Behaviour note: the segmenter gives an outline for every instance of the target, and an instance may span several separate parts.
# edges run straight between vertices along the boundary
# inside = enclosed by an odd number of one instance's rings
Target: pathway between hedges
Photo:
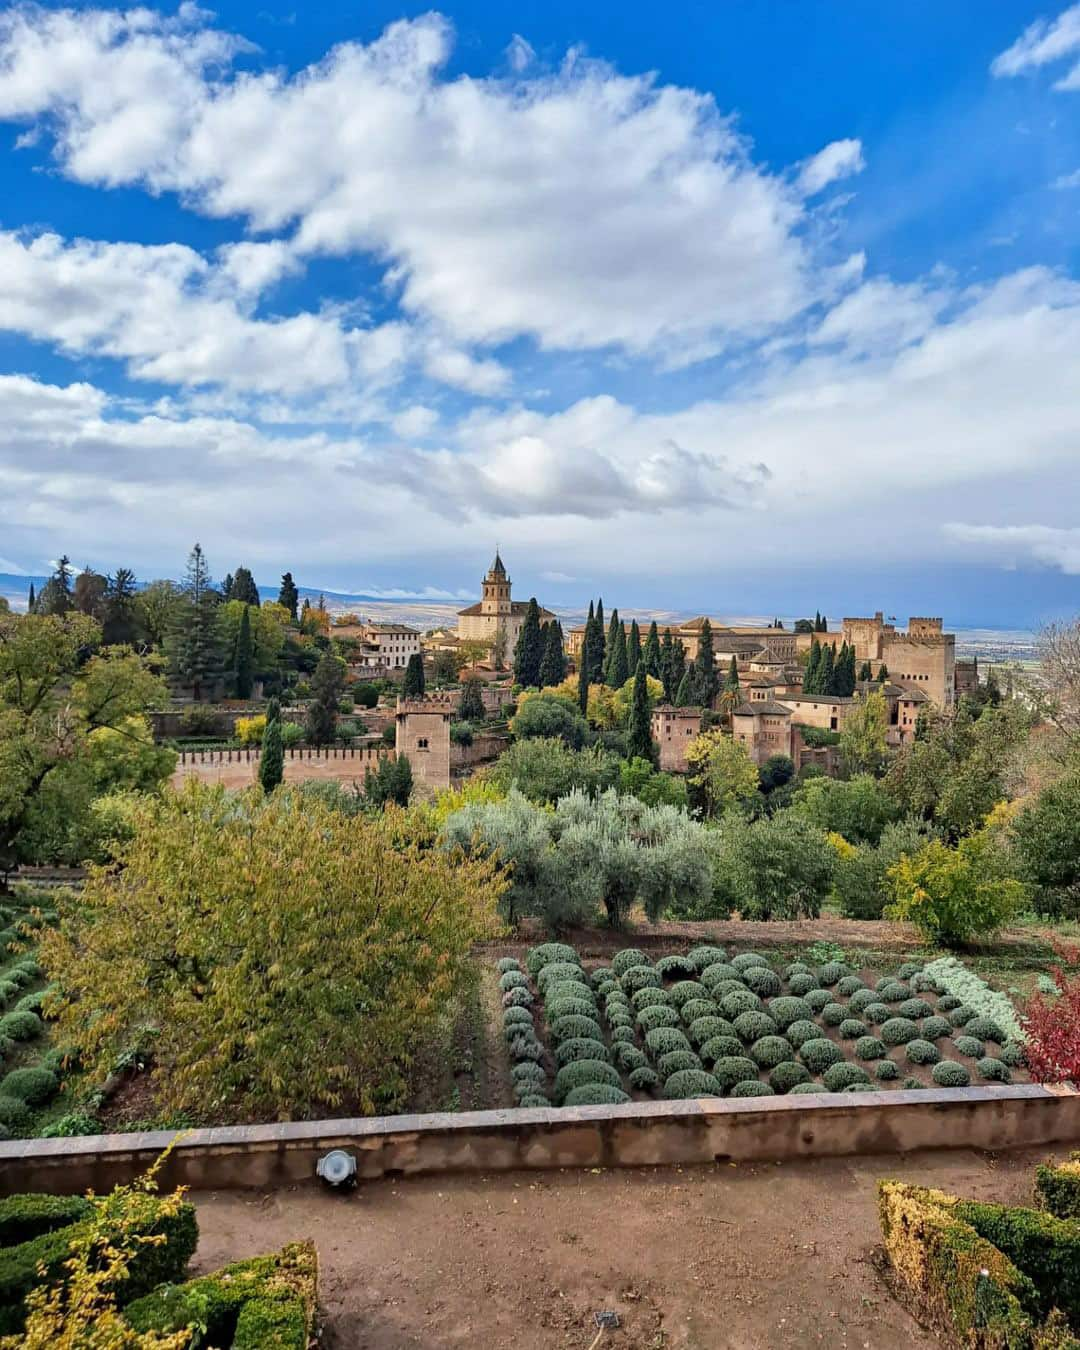
[[[201,1234],[196,1266],[202,1271],[310,1235],[319,1248],[325,1350],[458,1350],[587,1350],[595,1340],[594,1310],[617,1310],[623,1330],[603,1336],[600,1350],[745,1350],[814,1346],[877,1350],[937,1344],[887,1292],[873,1258],[878,1236],[874,1183],[882,1176],[897,1176],[975,1198],[1027,1204],[1037,1152],[996,1156],[955,1151],[770,1165],[514,1174],[485,1178],[425,1178],[367,1183],[346,1199],[308,1187],[271,1193],[195,1194]]]

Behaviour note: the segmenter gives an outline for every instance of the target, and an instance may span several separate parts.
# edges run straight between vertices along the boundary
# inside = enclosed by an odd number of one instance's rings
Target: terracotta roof
[[[733,709],[732,716],[751,716],[766,715],[791,717],[793,710],[772,699],[744,703]]]
[[[782,696],[785,701],[796,701],[804,703],[811,703],[841,705],[850,705],[856,700],[851,696],[840,696],[821,694],[807,694],[800,691],[800,693]]]

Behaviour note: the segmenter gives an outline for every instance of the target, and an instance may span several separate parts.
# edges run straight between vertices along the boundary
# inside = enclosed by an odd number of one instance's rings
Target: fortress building
[[[904,689],[919,691],[940,708],[951,708],[956,696],[955,635],[943,632],[942,618],[911,617],[906,632],[898,630],[894,623],[883,621],[883,614],[879,611],[871,618],[844,618],[840,640],[854,645],[857,665],[868,661],[875,676],[882,665],[887,667],[889,682]]]
[[[528,607],[528,602],[512,599],[510,579],[498,551],[482,583],[482,597],[480,602],[458,612],[457,636],[461,641],[476,640],[502,647],[502,660],[508,663],[512,660],[514,650]],[[555,619],[557,615],[540,606],[540,623]]]

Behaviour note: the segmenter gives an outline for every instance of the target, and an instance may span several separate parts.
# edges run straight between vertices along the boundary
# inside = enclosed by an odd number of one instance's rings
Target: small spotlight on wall
[[[356,1184],[357,1174],[356,1157],[336,1148],[320,1158],[317,1164],[316,1174],[327,1185],[336,1189],[352,1188]]]

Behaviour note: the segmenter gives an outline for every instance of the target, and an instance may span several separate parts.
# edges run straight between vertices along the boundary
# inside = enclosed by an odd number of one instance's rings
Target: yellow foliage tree
[[[708,816],[717,816],[753,797],[759,791],[759,774],[744,746],[720,730],[710,730],[693,739],[687,749],[689,781],[704,792]]]

